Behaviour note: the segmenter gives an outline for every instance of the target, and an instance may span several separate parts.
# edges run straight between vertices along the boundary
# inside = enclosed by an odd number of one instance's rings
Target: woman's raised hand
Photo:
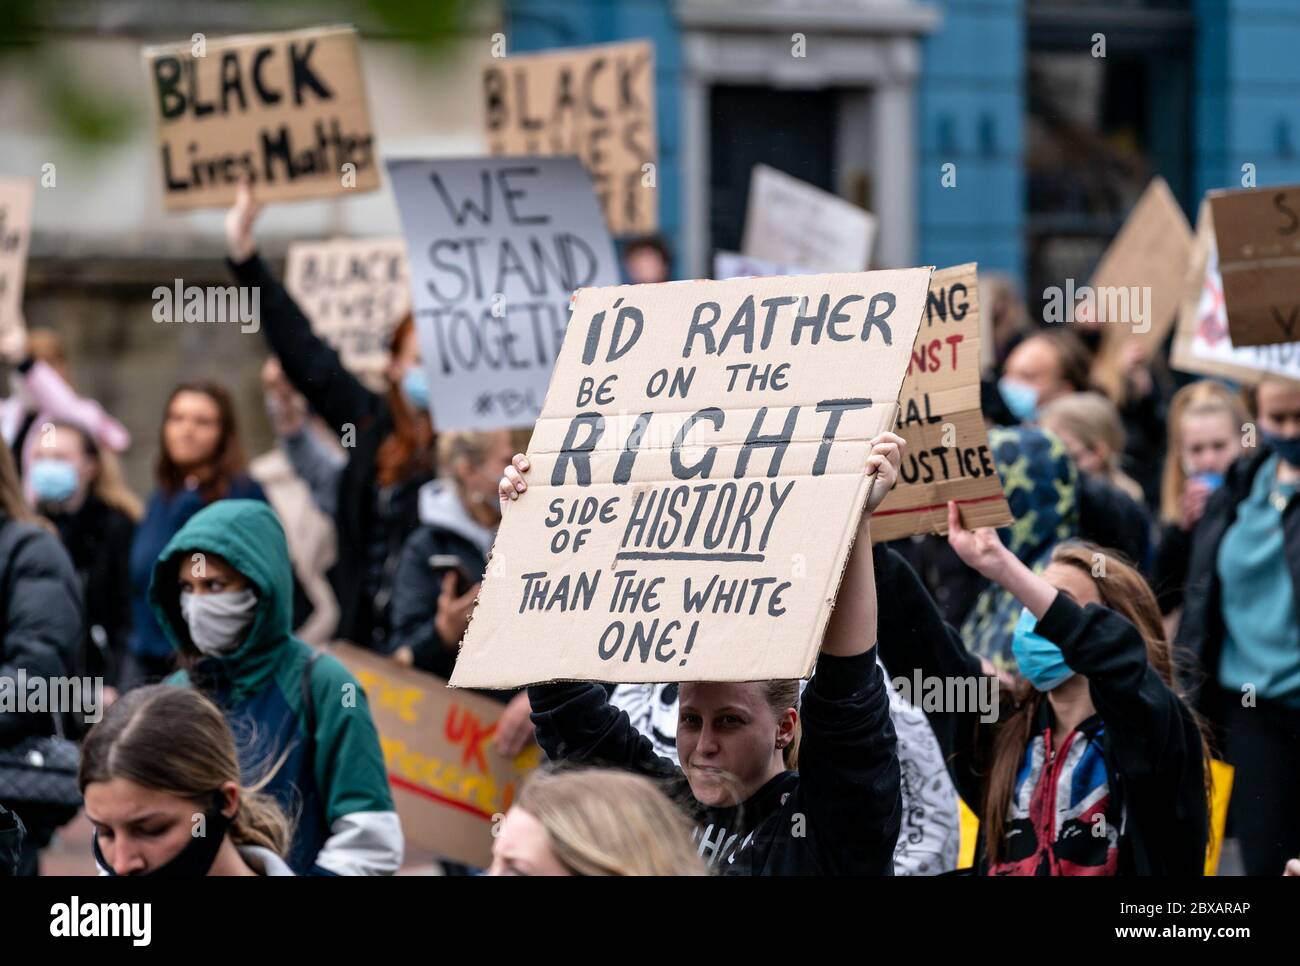
[[[516,454],[509,465],[505,469],[498,483],[499,498],[503,513],[508,502],[515,500],[528,488],[524,475],[530,470],[530,462],[524,454]]]
[[[227,213],[225,220],[225,230],[228,253],[230,260],[238,264],[248,260],[256,251],[256,245],[252,233],[252,227],[261,209],[261,205],[255,201],[250,182],[245,178],[238,185],[234,204]]]
[[[1010,553],[1002,543],[994,529],[985,527],[971,531],[962,526],[959,509],[955,501],[948,501],[948,540],[950,545],[964,563],[990,580],[1002,584],[1007,568],[1007,559]]]
[[[881,504],[898,480],[902,454],[906,446],[906,441],[895,433],[886,431],[872,439],[872,447],[866,461],[866,474],[876,476],[868,495],[865,512],[869,514]]]

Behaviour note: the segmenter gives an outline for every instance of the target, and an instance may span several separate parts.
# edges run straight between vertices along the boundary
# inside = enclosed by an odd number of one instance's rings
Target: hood
[[[422,485],[419,492],[419,518],[421,523],[451,532],[474,544],[486,559],[490,554],[496,533],[495,529],[486,527],[474,519],[465,508],[455,487],[444,480],[436,479]]]
[[[165,546],[155,563],[148,594],[149,603],[167,639],[178,652],[195,653],[179,608],[179,590],[176,576],[180,558],[197,552],[219,555],[249,580],[259,600],[255,618],[247,639],[228,655],[202,658],[220,668],[240,690],[255,689],[273,670],[277,649],[290,637],[292,616],[292,572],[284,531],[276,515],[266,503],[258,500],[229,499],[217,501],[195,514]]]

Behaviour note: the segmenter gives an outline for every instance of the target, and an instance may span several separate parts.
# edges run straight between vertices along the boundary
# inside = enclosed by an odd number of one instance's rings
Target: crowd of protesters
[[[968,529],[951,503],[947,534],[871,545],[871,515],[897,479],[906,444],[889,432],[876,437],[861,472],[876,475],[811,680],[625,685],[561,682],[490,694],[505,705],[493,740],[509,756],[535,741],[551,762],[523,787],[494,838],[491,874],[939,874],[957,869],[961,801],[979,822],[972,870],[987,875],[1201,875],[1214,834],[1215,759],[1234,768],[1226,832],[1247,875],[1300,871],[1300,384],[1265,376],[1249,387],[1177,376],[1146,347],[1104,355],[1104,329],[1085,316],[1056,327],[1036,326],[1010,281],[992,277],[985,291],[995,357],[981,390],[990,446],[1016,524],[1003,530]],[[405,851],[378,735],[358,681],[321,645],[342,639],[441,677],[451,675],[502,517],[529,494],[524,442],[507,432],[437,432],[414,325],[408,316],[391,333],[384,391],[368,389],[319,335],[258,253],[253,230],[259,207],[246,187],[225,221],[230,271],[239,284],[260,288],[266,405],[278,450],[248,463],[229,390],[216,381],[185,380],[162,403],[152,493],[142,502],[122,481],[117,454],[142,444],[96,402],[80,396],[58,337],[37,329],[10,362],[10,396],[0,404],[0,675],[89,675],[104,680],[106,712],[84,734],[56,716],[0,710],[0,752],[37,739],[80,742],[76,780],[101,873],[195,875],[393,874]],[[0,872],[32,874],[68,808],[15,803],[0,786]],[[913,706],[890,681],[914,675],[986,682],[997,695],[995,722],[973,708]],[[650,238],[625,249],[629,281],[666,281],[672,256]]]

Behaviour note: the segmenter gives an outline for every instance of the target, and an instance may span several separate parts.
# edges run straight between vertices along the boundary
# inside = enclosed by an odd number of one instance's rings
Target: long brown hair
[[[220,429],[216,450],[210,461],[211,472],[201,483],[200,492],[206,502],[227,496],[234,479],[246,471],[247,462],[240,439],[233,400],[228,390],[221,384],[211,380],[199,379],[185,382],[173,388],[164,407],[155,472],[158,485],[170,496],[184,488],[187,472],[172,460],[166,445],[166,423],[171,406],[178,395],[185,392],[202,394],[211,399],[218,409]]]
[[[411,415],[399,384],[390,381],[387,394],[389,407],[394,426],[393,430],[381,443],[376,454],[376,478],[381,486],[388,486],[411,478],[416,475],[433,471],[432,453],[434,434],[431,420],[427,412]],[[407,339],[415,336],[413,317],[408,313],[394,328],[389,345],[390,359],[396,357]]]
[[[239,785],[239,807],[227,833],[234,844],[266,847],[283,858],[292,839],[290,822],[274,799],[260,791],[267,779],[250,789],[240,783],[240,766],[234,739],[221,711],[206,697],[194,689],[160,684],[133,689],[116,700],[82,742],[77,784],[83,793],[89,784],[124,778],[150,789],[191,801],[206,810],[228,781]]]
[[[691,828],[687,816],[648,778],[619,770],[581,769],[535,771],[522,789],[515,805],[541,822],[556,858],[575,876],[646,876],[707,875],[707,869],[691,841]]]
[[[1165,523],[1177,523],[1180,518],[1180,505],[1187,478],[1182,462],[1183,422],[1186,416],[1221,413],[1231,419],[1233,433],[1240,433],[1247,419],[1246,408],[1239,396],[1214,379],[1204,379],[1183,387],[1172,397],[1167,418],[1167,449],[1162,478],[1160,516]]]
[[[0,442],[0,510],[10,519],[16,522],[32,523],[44,526],[50,530],[48,522],[34,512],[26,503],[13,456],[8,446]]]
[[[1147,660],[1167,687],[1186,704],[1186,698],[1177,679],[1173,648],[1166,637],[1156,597],[1143,576],[1116,551],[1103,549],[1086,541],[1068,541],[1055,547],[1049,562],[1072,567],[1090,578],[1104,606],[1132,623],[1145,641]],[[1004,697],[1014,710],[997,724],[980,817],[988,865],[998,863],[1003,843],[1004,829],[1017,775],[1041,705],[1047,696],[1023,681]],[[1210,749],[1207,726],[1188,704],[1186,708],[1201,733],[1207,807],[1211,797]],[[1093,576],[1097,560],[1104,560],[1104,577]]]

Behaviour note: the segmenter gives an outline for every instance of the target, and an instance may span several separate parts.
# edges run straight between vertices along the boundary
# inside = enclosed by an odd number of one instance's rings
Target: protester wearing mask
[[[353,676],[331,655],[318,653],[290,634],[292,578],[284,532],[270,507],[258,501],[226,500],[197,513],[158,556],[148,598],[159,623],[177,651],[181,669],[168,683],[194,686],[216,701],[238,739],[238,756],[245,773],[276,764],[265,788],[297,822],[287,861],[297,874],[391,874],[401,864],[403,837],[389,791],[383,756],[364,694]]]
[[[135,527],[143,512],[140,503],[121,480],[115,459],[108,453],[101,452],[93,437],[69,423],[50,423],[41,430],[41,441],[34,451],[26,483],[35,509],[54,524],[80,579],[85,609],[83,648],[77,665],[81,673],[103,678],[110,694],[115,695],[123,672],[132,620],[130,573],[122,563],[129,559]]]
[[[1223,746],[1235,772],[1228,822],[1230,831],[1240,842],[1247,875],[1272,875],[1300,851],[1300,670],[1300,499],[1300,383],[1268,378],[1254,388],[1251,411],[1258,431],[1258,445],[1231,465],[1221,486],[1210,496],[1193,534],[1182,617],[1175,642],[1198,662],[1201,684],[1198,706],[1223,732]]]
[[[1063,331],[1039,332],[1020,342],[1007,358],[998,387],[1000,395],[1015,418],[1022,423],[1035,423],[1040,408],[1055,399],[1070,393],[1089,390],[1089,357],[1087,351],[1075,336]]]
[[[891,874],[894,848],[900,826],[899,767],[884,677],[875,659],[876,595],[870,552],[869,517],[896,482],[904,440],[890,432],[875,438],[863,472],[876,475],[822,642],[815,672],[801,699],[798,680],[680,684],[677,742],[682,768],[656,755],[651,742],[632,727],[626,715],[612,706],[603,685],[566,682],[531,686],[529,692],[538,741],[551,759],[623,768],[658,780],[694,819],[700,855],[722,874]],[[500,482],[502,500],[526,497],[528,458],[518,454]],[[802,837],[789,833],[800,815],[806,820]]]
[[[648,778],[621,771],[598,769],[574,769],[551,772],[539,769],[530,776],[504,818],[493,842],[493,860],[488,874],[499,876],[703,876],[708,870],[692,845],[690,824],[685,814]]]
[[[78,395],[62,338],[53,330],[40,328],[25,332],[9,327],[8,337],[0,345],[0,356],[13,362],[10,396],[0,402],[0,432],[14,453],[23,477],[27,476],[32,458],[43,439],[44,428],[53,423],[70,423],[80,427],[94,442],[97,448],[108,453],[121,453],[130,446],[131,436],[124,426],[106,412],[98,402]]]
[[[338,637],[383,652],[390,650],[390,609],[394,578],[402,545],[418,524],[418,492],[433,475],[433,432],[429,411],[429,394],[414,325],[409,315],[396,327],[391,338],[386,393],[374,393],[344,367],[337,352],[313,332],[307,318],[258,255],[251,229],[259,211],[247,182],[241,185],[225,223],[230,267],[240,284],[258,288],[261,294],[261,330],[291,384],[343,442],[348,458],[339,482],[335,515],[339,558],[332,577],[340,609]]]
[[[132,595],[132,625],[129,661],[120,681],[123,689],[160,679],[174,669],[172,645],[155,619],[147,599],[150,578],[159,552],[196,512],[215,501],[232,498],[265,499],[260,487],[248,476],[232,398],[224,386],[205,380],[194,380],[174,388],[165,405],[155,472],[156,488],[149,498],[144,517],[134,534],[129,561]]]
[[[0,680],[17,681],[21,673],[31,679],[53,679],[71,675],[75,669],[77,650],[82,638],[81,592],[70,559],[47,524],[35,515],[24,502],[12,456],[6,447],[0,447],[0,616]],[[39,850],[47,844],[55,829],[70,817],[63,808],[50,809],[25,803],[21,807],[5,795],[13,791],[0,786],[0,804],[18,814],[27,830],[20,843],[18,875],[37,875]],[[64,719],[24,709],[9,701],[0,702],[0,749],[9,750],[30,737],[55,735]]]
[[[949,539],[961,559],[1012,594],[1023,604],[1011,645],[1024,683],[998,693],[998,722],[992,729],[980,721],[985,708],[945,707],[928,713],[960,794],[981,819],[975,866],[982,875],[1201,875],[1208,837],[1207,750],[1196,716],[1179,695],[1154,596],[1139,573],[1116,556],[1093,545],[1073,542],[1058,546],[1040,577],[1003,545],[992,529],[965,530],[955,503],[949,503]],[[977,680],[982,668],[940,614],[912,569],[893,550],[876,548],[880,593],[882,657],[896,675]]]
[[[94,829],[92,846],[99,869],[110,876],[293,876],[284,859],[290,839],[289,820],[273,798],[241,784],[240,765],[233,736],[216,705],[195,691],[158,685],[137,688],[115,703],[83,741],[78,778],[87,816]],[[195,834],[195,815],[204,815],[203,834]]]
[[[1242,454],[1242,435],[1248,414],[1238,396],[1217,380],[1205,379],[1183,387],[1172,399],[1169,412],[1167,452],[1162,480],[1160,512],[1161,533],[1154,563],[1153,585],[1172,638],[1180,615],[1193,535],[1211,495],[1222,485],[1233,462]]]

